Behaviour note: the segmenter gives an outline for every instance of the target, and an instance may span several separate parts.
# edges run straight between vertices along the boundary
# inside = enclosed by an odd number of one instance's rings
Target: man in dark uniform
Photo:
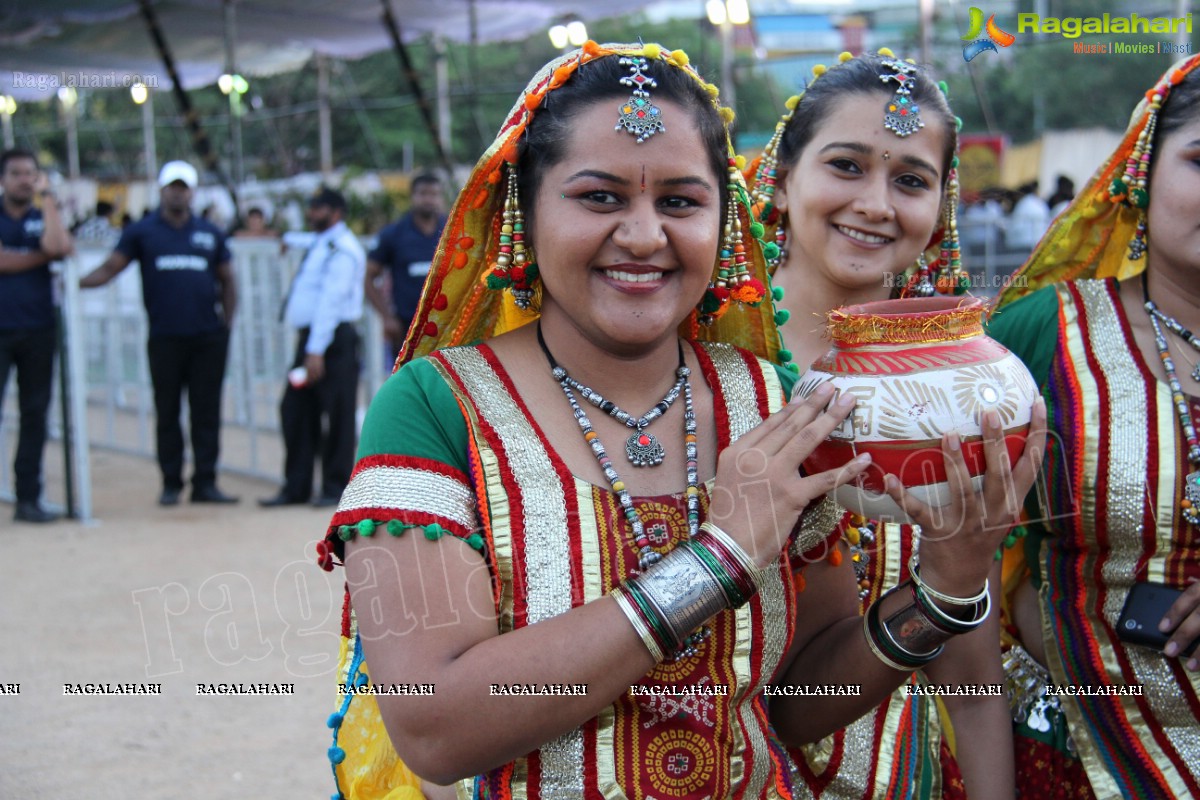
[[[9,150],[0,155],[0,188],[4,189],[0,210],[0,402],[4,396],[8,377],[14,366],[17,376],[20,425],[14,466],[16,502],[14,520],[37,523],[50,522],[59,516],[41,506],[43,452],[46,439],[46,419],[51,397],[54,355],[57,347],[57,329],[49,263],[71,253],[72,241],[64,226],[46,175],[42,173],[33,154],[23,150]],[[40,197],[41,210],[33,206],[34,196]]]
[[[421,173],[412,178],[410,209],[398,221],[380,230],[376,247],[368,256],[364,293],[383,320],[385,335],[392,346],[394,356],[413,317],[443,228],[446,222],[444,191],[440,179],[432,173]],[[391,298],[387,297],[376,282],[384,270],[390,271]]]
[[[160,205],[157,212],[126,228],[109,259],[80,280],[83,288],[105,285],[135,259],[140,265],[144,302],[149,318],[148,358],[154,393],[157,421],[157,453],[163,480],[160,506],[178,505],[182,489],[184,442],[180,420],[182,391],[188,392],[192,449],[194,463],[191,498],[192,503],[232,503],[238,501],[216,488],[216,469],[219,453],[221,397],[232,320],[236,304],[235,286],[225,237],[216,226],[192,214],[190,206],[199,175],[186,161],[172,161],[164,165],[159,175]]]

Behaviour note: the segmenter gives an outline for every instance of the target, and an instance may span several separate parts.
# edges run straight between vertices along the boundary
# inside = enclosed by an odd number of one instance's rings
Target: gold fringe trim
[[[828,332],[833,341],[844,346],[876,344],[937,343],[963,340],[983,334],[982,319],[984,311],[982,304],[976,302],[961,308],[935,313],[893,314],[869,314],[856,313],[849,309],[836,309],[828,313]]]

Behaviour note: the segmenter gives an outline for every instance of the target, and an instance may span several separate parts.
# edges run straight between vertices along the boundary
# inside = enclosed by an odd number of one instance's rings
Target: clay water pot
[[[937,296],[866,303],[837,309],[829,314],[828,334],[834,345],[799,381],[794,391],[805,398],[824,382],[832,382],[838,391],[854,393],[858,402],[852,414],[803,464],[809,473],[839,467],[859,453],[870,451],[873,461],[860,483],[839,487],[835,498],[844,506],[870,519],[907,521],[907,516],[883,491],[885,474],[894,474],[919,499],[935,507],[950,503],[941,448],[943,434],[957,430],[975,488],[980,486],[985,465],[981,425],[983,413],[992,408],[999,413],[1011,462],[1015,462],[1023,449],[1037,392],[1033,378],[1019,358],[983,333],[984,305],[979,298]]]

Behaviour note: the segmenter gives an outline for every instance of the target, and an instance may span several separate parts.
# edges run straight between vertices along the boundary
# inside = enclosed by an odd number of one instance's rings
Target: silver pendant
[[[1184,490],[1184,496],[1190,505],[1182,509],[1183,517],[1191,524],[1200,526],[1200,470],[1194,470],[1185,477]]]
[[[665,457],[665,449],[655,436],[637,429],[626,441],[626,449],[627,457],[632,464],[637,467],[656,466],[662,463]]]

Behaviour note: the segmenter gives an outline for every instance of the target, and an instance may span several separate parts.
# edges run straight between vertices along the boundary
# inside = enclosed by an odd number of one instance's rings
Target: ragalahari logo
[[[970,27],[968,33],[962,37],[963,41],[971,42],[964,47],[963,53],[965,61],[969,62],[981,53],[988,50],[998,53],[997,46],[1008,47],[1015,41],[1015,36],[1002,30],[996,25],[994,14],[987,18],[986,27],[984,23],[984,14],[979,8],[970,7]],[[981,39],[981,34],[986,30],[986,36]]]

